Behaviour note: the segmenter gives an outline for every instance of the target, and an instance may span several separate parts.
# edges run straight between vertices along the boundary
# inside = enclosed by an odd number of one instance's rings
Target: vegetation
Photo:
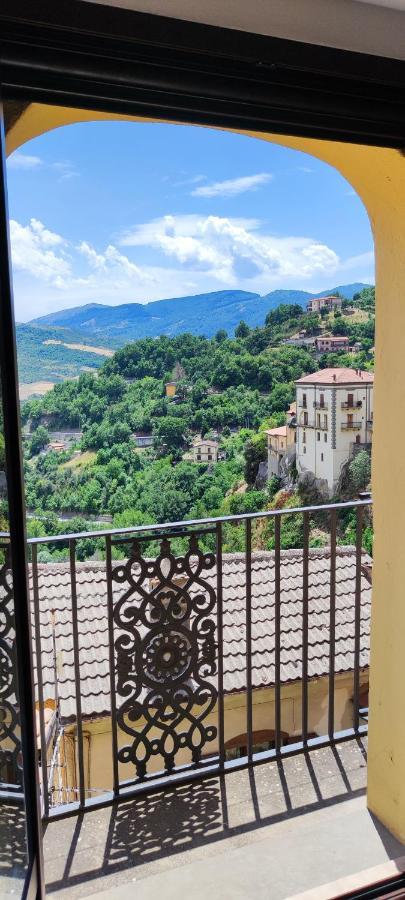
[[[73,514],[82,527],[109,515],[116,527],[121,527],[297,506],[303,499],[290,491],[280,490],[279,479],[271,478],[264,490],[256,487],[259,465],[266,457],[265,429],[283,424],[287,407],[295,397],[294,381],[321,366],[342,365],[372,367],[373,318],[370,289],[360,292],[358,304],[367,304],[366,322],[351,324],[352,306],[340,315],[321,316],[305,313],[299,304],[283,304],[267,314],[264,326],[251,328],[241,320],[232,339],[220,328],[211,339],[186,333],[174,337],[142,338],[118,350],[96,374],[85,372],[77,380],[58,383],[44,398],[27,401],[22,408],[23,423],[31,429],[25,447],[25,472],[27,505],[30,511],[29,533],[56,535],[67,528],[58,519],[58,514]],[[311,348],[288,345],[285,341],[302,330],[311,335],[337,326],[358,342],[358,352],[349,354],[328,354],[318,359]],[[194,436],[218,436],[223,458],[215,465],[192,462],[189,452]],[[351,496],[369,482],[369,461],[360,454],[350,465],[345,489]],[[81,441],[62,453],[46,449],[50,431],[68,428],[82,430]],[[300,546],[302,538],[302,517],[283,516],[282,547]],[[259,520],[253,531],[254,546],[271,548],[275,542],[272,520]],[[236,550],[244,548],[244,534],[242,525],[228,525],[224,531],[225,550]],[[153,448],[138,450],[133,433],[139,431],[153,435]],[[83,543],[82,555],[101,552],[102,544],[96,537]],[[55,543],[40,558],[62,558],[67,551]],[[322,542],[322,520],[313,522],[315,546]],[[176,398],[167,398],[164,385],[176,378]],[[343,521],[340,536],[346,540],[352,523]]]

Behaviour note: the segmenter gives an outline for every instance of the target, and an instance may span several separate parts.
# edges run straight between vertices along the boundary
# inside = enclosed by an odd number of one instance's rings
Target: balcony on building
[[[317,400],[312,402],[315,409],[326,410],[328,410],[329,406],[328,402]]]
[[[360,431],[362,427],[362,422],[360,421],[355,421],[351,422],[342,422],[341,425],[341,429],[346,431],[350,431],[352,430],[356,431]]]
[[[197,879],[199,847],[218,873],[239,834],[244,836],[234,877],[251,853],[264,866],[263,826],[271,826],[268,840],[277,842],[289,827],[288,852],[302,861],[308,829],[323,851],[315,855],[308,887],[356,870],[355,859],[361,851],[370,864],[398,855],[398,845],[387,833],[380,845],[365,805],[372,561],[361,539],[373,512],[369,498],[352,503],[250,514],[243,520],[244,551],[224,552],[223,547],[239,524],[238,516],[98,533],[100,560],[79,561],[81,534],[29,539],[30,575],[42,816],[46,827],[45,850],[48,890],[63,890],[90,882],[107,888],[126,883],[141,866],[142,878],[157,878],[156,890],[179,877],[169,860],[180,851]],[[282,550],[282,535],[292,517],[302,522],[302,539],[295,549]],[[352,848],[329,864],[344,801],[348,802],[341,826]],[[310,548],[310,522],[329,522],[328,546]],[[354,543],[338,544],[339,521],[350,513],[356,522]],[[69,553],[66,562],[41,563],[41,551],[55,542]],[[274,550],[254,550],[253,538],[265,528],[274,539]],[[292,865],[273,897],[284,897],[297,876]],[[280,862],[273,854],[270,870]]]
[[[353,409],[361,409],[363,404],[362,405],[362,400],[355,400],[351,401],[343,401],[341,404],[341,409],[348,410]]]

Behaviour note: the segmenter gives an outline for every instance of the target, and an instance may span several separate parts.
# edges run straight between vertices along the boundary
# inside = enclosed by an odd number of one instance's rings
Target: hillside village
[[[145,338],[128,344],[106,360],[97,373],[86,373],[56,385],[45,397],[29,400],[22,405],[29,534],[58,534],[66,530],[64,522],[68,517],[79,532],[88,526],[104,528],[107,521],[119,526],[264,510],[278,504],[291,506],[355,496],[367,488],[370,476],[373,406],[374,291],[368,287],[351,301],[334,295],[309,301],[307,311],[297,304],[281,305],[267,314],[265,324],[252,329],[241,320],[232,339],[220,328],[212,339],[186,333],[175,337]],[[263,529],[254,537],[260,549],[271,548],[273,537]],[[227,549],[238,549],[239,535],[234,527]],[[285,534],[285,546],[296,546],[299,534]],[[312,540],[323,543],[322,533],[317,525]],[[345,339],[335,349],[334,338]],[[94,543],[85,552],[96,551]]]

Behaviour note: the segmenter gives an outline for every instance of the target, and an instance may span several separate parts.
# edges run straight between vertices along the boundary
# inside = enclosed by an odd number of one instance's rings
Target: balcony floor
[[[47,893],[62,898],[101,897],[122,900],[133,896],[135,881],[137,900],[153,900],[160,896],[173,900],[182,893],[198,900],[232,899],[279,900],[403,855],[405,849],[367,812],[365,800],[366,766],[364,742],[354,741],[285,760],[281,766],[274,763],[227,775],[225,779],[211,778],[200,784],[185,786],[50,824],[45,835]]]

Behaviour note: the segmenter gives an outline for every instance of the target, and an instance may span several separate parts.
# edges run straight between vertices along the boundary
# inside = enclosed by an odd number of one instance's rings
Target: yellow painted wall
[[[377,302],[376,317],[377,326],[375,356],[376,373],[373,442],[374,551],[369,749],[368,772],[368,802],[371,809],[398,838],[405,842],[405,721],[403,689],[405,682],[405,657],[404,648],[405,626],[405,457],[402,450],[405,439],[405,376],[404,371],[405,349],[405,159],[402,151],[311,139],[245,132],[256,138],[306,152],[337,168],[363,200],[369,215],[375,241]],[[31,138],[55,127],[77,121],[121,118],[116,116],[42,106],[32,104],[8,134],[8,151],[13,150]]]
[[[90,788],[94,797],[98,791],[111,791],[113,779],[111,718],[105,717],[84,724],[85,749],[84,757],[86,788]],[[328,734],[328,678],[324,677],[309,683],[309,731],[321,735]],[[301,685],[299,681],[282,687],[282,705],[281,730],[297,738],[302,734],[301,715]],[[335,705],[335,731],[341,731],[353,725],[353,674],[336,676]],[[246,695],[242,693],[225,697],[225,742],[246,732]],[[253,731],[275,729],[275,717],[274,688],[254,691]],[[124,781],[134,777],[134,768],[129,764],[119,764],[119,780]],[[77,784],[77,772],[72,764],[73,759],[72,750],[68,748],[67,755],[70,761],[68,768],[68,784]],[[148,773],[162,770],[162,757],[155,757],[148,764]],[[192,762],[189,751],[180,751],[176,758],[176,764],[180,765]],[[119,747],[131,744],[131,738],[120,730],[118,734]],[[205,753],[218,753],[218,743],[216,739],[204,748]],[[205,725],[218,725],[216,708],[205,721]],[[361,675],[361,683],[368,683],[368,671]],[[73,743],[72,727],[67,732],[67,741]]]

